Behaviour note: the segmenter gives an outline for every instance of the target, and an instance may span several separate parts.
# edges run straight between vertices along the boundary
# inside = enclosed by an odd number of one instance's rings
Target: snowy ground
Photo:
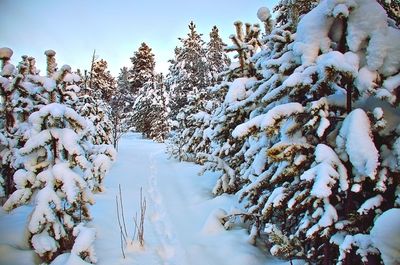
[[[265,256],[261,251],[247,243],[247,231],[243,229],[236,229],[227,232],[220,224],[216,216],[220,208],[229,211],[236,199],[232,196],[212,197],[210,191],[215,180],[212,175],[198,176],[200,167],[189,163],[180,163],[174,160],[169,160],[164,151],[165,145],[142,139],[136,134],[130,134],[121,139],[118,155],[118,159],[105,181],[106,191],[96,196],[96,203],[91,210],[93,218],[92,226],[97,227],[97,237],[95,245],[99,265],[120,264],[145,265],[243,265],[290,264]],[[35,264],[34,255],[23,240],[25,232],[21,229],[24,225],[30,207],[23,207],[10,214],[0,211],[0,264]],[[147,208],[145,222],[145,244],[143,248],[139,247],[137,243],[126,245],[124,259],[121,252],[120,233],[116,210],[116,198],[119,184],[121,185],[126,225],[130,238],[133,234],[134,228],[133,218],[136,212],[140,213],[139,200],[141,187],[147,202]]]

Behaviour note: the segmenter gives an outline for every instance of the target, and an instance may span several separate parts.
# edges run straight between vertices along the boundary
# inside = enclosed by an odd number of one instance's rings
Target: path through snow
[[[234,197],[230,196],[211,197],[210,190],[215,180],[211,175],[197,176],[201,167],[188,163],[180,163],[174,160],[169,160],[164,151],[165,145],[142,139],[136,134],[131,134],[122,138],[119,148],[118,159],[105,181],[106,191],[96,196],[96,203],[92,209],[93,224],[97,229],[98,233],[95,247],[100,265],[118,264],[145,265],[234,265],[285,264],[279,261],[268,259],[256,248],[246,243],[247,232],[242,229],[227,232],[216,220],[211,213],[220,207],[228,211]],[[117,219],[116,208],[116,197],[121,183],[126,224],[128,229],[128,234],[132,237],[134,224],[133,217],[139,210],[140,187],[144,188],[143,193],[147,201],[147,209],[145,221],[145,248],[139,248],[136,244],[126,247],[126,259],[122,257],[120,246],[120,232]]]

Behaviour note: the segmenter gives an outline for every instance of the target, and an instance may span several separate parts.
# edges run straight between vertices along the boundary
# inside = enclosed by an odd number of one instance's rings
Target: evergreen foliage
[[[253,227],[251,237],[261,235],[267,238],[272,254],[289,259],[302,258],[319,264],[333,262],[341,264],[358,264],[379,259],[378,251],[372,243],[369,233],[375,218],[388,209],[398,206],[398,182],[395,177],[399,170],[391,166],[393,156],[397,151],[393,144],[398,139],[396,124],[392,123],[393,114],[398,112],[394,87],[388,87],[388,81],[399,74],[399,67],[389,62],[400,60],[396,53],[389,53],[391,45],[386,43],[388,50],[382,54],[375,53],[379,47],[372,38],[365,46],[359,45],[364,39],[354,32],[362,31],[367,35],[377,24],[386,35],[381,35],[380,43],[387,41],[392,42],[400,36],[398,29],[387,27],[385,11],[374,1],[359,1],[355,7],[350,0],[343,6],[325,1],[304,16],[299,22],[295,38],[290,37],[290,31],[285,31],[285,25],[278,26],[268,38],[272,43],[266,45],[270,52],[261,53],[256,62],[264,78],[259,88],[263,88],[262,98],[256,104],[261,107],[249,113],[249,119],[234,129],[232,135],[247,146],[245,160],[238,163],[242,169],[242,177],[246,183],[240,192],[241,200],[245,202],[247,213],[253,216]],[[368,11],[374,26],[362,28],[361,23]],[[288,42],[275,45],[276,40],[282,39],[273,35],[284,33]],[[321,20],[320,27],[314,28],[309,26]],[[321,33],[326,35],[325,43],[320,43]],[[371,57],[382,58],[378,63]]]
[[[225,45],[219,36],[218,29],[215,25],[210,34],[210,40],[204,49],[205,44],[201,39],[201,35],[197,34],[192,21],[189,26],[190,32],[187,39],[181,40],[184,46],[176,49],[177,55],[170,68],[169,81],[171,88],[171,99],[182,103],[182,107],[177,104],[173,107],[177,113],[175,123],[175,129],[169,147],[169,152],[174,156],[181,160],[194,161],[199,161],[195,154],[199,153],[203,153],[209,150],[209,140],[206,134],[206,129],[210,123],[210,114],[220,102],[221,97],[216,98],[211,93],[209,86],[222,81],[223,76],[219,74],[222,71],[226,70],[229,62],[228,58],[224,51]],[[203,54],[207,57],[204,61]],[[184,70],[179,72],[179,67]],[[180,92],[182,90],[186,92]]]
[[[134,101],[137,95],[131,93],[130,90],[129,76],[129,72],[127,67],[122,67],[117,80],[117,85],[115,93],[114,93],[110,102],[110,109],[109,114],[111,124],[112,140],[114,144],[114,148],[118,146],[118,141],[122,135],[131,129],[133,125],[133,107]]]
[[[315,0],[311,1],[307,0],[280,0],[273,10],[277,13],[276,21],[277,25],[282,26],[286,24],[291,25],[292,29],[295,30],[300,19],[320,2],[319,0]]]
[[[96,94],[93,96],[103,100],[106,102],[110,102],[112,96],[115,91],[116,82],[114,78],[108,69],[108,65],[106,61],[102,59],[94,61],[92,68],[91,76],[90,81],[90,88],[94,91],[92,92]]]
[[[168,104],[169,104],[167,92],[163,83],[164,81],[162,76],[155,73],[155,69],[154,55],[150,47],[143,42],[136,53],[131,59],[133,65],[129,72],[128,79],[130,87],[128,88],[135,93],[134,94],[130,93],[130,99],[133,104],[129,106],[133,109],[124,112],[127,113],[131,113],[132,124],[136,131],[140,132],[146,137],[160,142],[164,141],[169,131],[168,120],[169,111]],[[124,77],[120,76],[122,81]],[[127,82],[122,82],[124,84]]]
[[[377,218],[391,209],[399,207],[398,155],[398,81],[400,56],[394,43],[399,43],[400,31],[376,0],[339,2],[329,1],[281,1],[275,9],[279,12],[273,29],[268,10],[260,10],[258,15],[267,30],[262,38],[258,25],[246,24],[244,31],[242,22],[235,22],[236,34],[231,37],[233,44],[227,51],[237,51],[236,59],[211,91],[220,102],[206,101],[203,106],[210,105],[211,112],[205,112],[205,107],[191,111],[194,107],[189,92],[186,105],[176,116],[179,126],[173,154],[181,159],[205,163],[205,170],[211,170],[220,174],[213,194],[238,193],[244,206],[243,220],[251,224],[250,242],[265,241],[272,254],[287,259],[301,258],[316,264],[355,264],[379,262],[383,257],[370,232]],[[182,53],[183,47],[175,50],[174,66],[179,65],[178,55]],[[171,75],[182,72],[171,67]],[[380,3],[388,10],[390,2]]]
[[[44,262],[50,262],[61,253],[72,250],[73,254],[89,262],[96,262],[96,257],[90,241],[87,248],[74,251],[74,243],[77,233],[86,229],[85,224],[90,218],[88,206],[93,203],[92,192],[102,190],[102,181],[115,157],[115,150],[109,145],[97,145],[92,142],[96,133],[91,122],[70,107],[76,106],[79,76],[70,72],[71,68],[66,65],[57,70],[53,51],[49,50],[45,53],[47,57],[47,76],[39,76],[33,58],[24,56],[16,71],[8,62],[11,56],[4,60],[1,79],[2,94],[9,117],[4,121],[5,126],[0,135],[2,150],[1,154],[3,163],[7,161],[8,168],[2,167],[2,176],[7,177],[7,184],[12,186],[12,190],[8,187],[7,200],[3,206],[5,210],[10,211],[23,204],[33,204],[33,210],[27,223],[30,244]]]
[[[209,35],[210,39],[208,43],[206,49],[207,63],[209,66],[211,74],[211,85],[215,84],[216,82],[221,80],[221,76],[218,75],[227,69],[226,68],[230,65],[230,60],[225,52],[226,45],[223,41],[219,35],[219,29],[214,25]]]
[[[243,182],[240,176],[240,172],[246,147],[242,141],[236,141],[232,136],[232,132],[235,127],[245,121],[249,114],[256,106],[254,103],[261,94],[257,88],[259,84],[257,80],[261,77],[256,72],[253,57],[261,44],[260,28],[258,24],[253,25],[246,23],[244,30],[242,22],[235,21],[236,35],[231,35],[232,45],[227,47],[227,51],[236,52],[235,58],[238,60],[233,62],[229,70],[224,73],[225,77],[223,81],[216,85],[213,89],[214,93],[222,95],[223,100],[213,111],[210,119],[209,126],[206,130],[209,139],[211,147],[207,153],[198,153],[205,165],[204,170],[209,170],[218,172],[219,176],[218,180],[213,190],[213,194],[230,193],[234,193],[242,186]]]
[[[165,88],[162,75],[156,75],[139,90],[139,95],[135,104],[134,118],[137,131],[142,132],[145,137],[152,139],[158,142],[164,142],[165,139],[169,131],[168,118],[169,113],[168,100],[168,95]]]
[[[171,115],[172,119],[176,119],[180,110],[187,105],[190,99],[190,94],[196,94],[201,90],[207,87],[210,81],[209,69],[207,65],[205,42],[202,39],[202,35],[197,32],[195,25],[192,20],[189,25],[189,32],[186,38],[178,38],[182,44],[182,47],[176,48],[175,51],[175,59],[171,61],[169,71],[166,82],[171,95]]]
[[[133,94],[137,94],[141,88],[145,85],[145,83],[151,80],[154,76],[155,62],[154,55],[151,49],[147,44],[143,42],[139,48],[134,54],[134,56],[130,58],[133,66],[129,70],[129,76],[128,80],[130,85],[130,92]]]

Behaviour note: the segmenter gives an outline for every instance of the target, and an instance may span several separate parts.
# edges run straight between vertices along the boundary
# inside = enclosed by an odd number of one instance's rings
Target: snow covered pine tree
[[[197,154],[204,153],[208,153],[210,150],[210,140],[206,132],[210,125],[211,117],[212,112],[219,106],[220,106],[223,100],[218,94],[212,92],[213,86],[222,81],[224,76],[222,72],[227,70],[229,65],[230,61],[225,51],[226,45],[220,37],[218,28],[215,25],[210,33],[210,40],[206,45],[207,66],[209,69],[209,86],[199,90],[199,94],[191,99],[196,107],[184,112],[191,114],[187,117],[190,121],[190,130],[189,128],[185,130],[185,134],[180,135],[181,141],[184,145],[181,148],[185,154],[184,158],[197,163],[202,163],[202,158]]]
[[[400,42],[400,30],[389,23],[385,10],[374,0],[342,1],[325,0],[300,19],[296,33],[283,50],[275,56],[265,55],[259,56],[257,64],[261,67],[264,78],[263,85],[266,89],[260,103],[264,108],[262,113],[251,113],[248,121],[236,127],[232,135],[239,139],[254,139],[248,141],[257,152],[253,153],[250,168],[256,169],[241,193],[242,199],[246,201],[248,212],[257,220],[253,235],[261,235],[269,240],[271,253],[289,259],[297,257],[319,264],[357,264],[379,262],[380,258],[391,264],[399,263],[398,248],[389,249],[389,242],[382,243],[382,237],[376,238],[376,233],[370,233],[371,229],[379,230],[376,218],[400,206],[399,167],[399,112],[398,105],[400,58],[398,46]],[[273,37],[276,28],[269,38],[273,41],[280,39]]]
[[[253,58],[261,44],[261,32],[259,24],[252,25],[248,23],[245,24],[245,30],[243,30],[243,23],[239,21],[235,22],[236,35],[231,35],[232,45],[226,48],[227,51],[236,52],[236,61],[233,61],[229,69],[221,74],[224,76],[223,80],[212,89],[213,93],[219,94],[223,101],[213,111],[210,119],[209,126],[205,131],[205,135],[210,139],[210,150],[206,153],[198,154],[204,161],[205,165],[204,170],[209,170],[219,172],[219,178],[213,190],[213,194],[219,194],[227,192],[232,193],[236,192],[243,184],[240,178],[240,172],[244,159],[244,151],[246,147],[242,141],[238,141],[231,136],[232,132],[235,127],[245,121],[248,115],[255,107],[254,101],[260,96],[257,90],[259,84],[257,80],[261,76],[257,76]]]
[[[167,77],[166,83],[169,88],[171,97],[171,118],[173,121],[173,136],[170,140],[169,147],[169,151],[171,155],[181,160],[193,160],[190,150],[186,150],[184,139],[189,139],[196,127],[196,120],[191,117],[202,109],[208,93],[206,89],[210,82],[211,78],[210,69],[207,62],[205,43],[202,38],[202,34],[199,34],[196,29],[196,25],[191,21],[189,25],[189,32],[186,38],[179,38],[183,46],[175,49],[175,59],[170,61],[171,63]]]
[[[95,229],[85,227],[85,223],[90,219],[88,204],[93,204],[92,191],[101,186],[101,181],[115,156],[115,152],[111,146],[96,146],[89,141],[93,126],[90,122],[81,116],[68,105],[77,100],[76,93],[80,89],[75,83],[80,79],[77,75],[71,73],[71,68],[66,65],[56,72],[54,59],[55,51],[46,51],[48,62],[47,76],[38,76],[31,59],[28,75],[19,77],[24,79],[23,87],[27,88],[33,94],[38,92],[47,99],[47,104],[39,105],[37,110],[29,115],[27,128],[24,134],[24,145],[14,154],[16,160],[14,164],[16,171],[13,177],[16,189],[7,200],[3,207],[9,211],[20,205],[34,202],[34,209],[28,220],[29,239],[32,246],[44,262],[50,262],[62,253],[71,251],[61,258],[80,259],[90,262],[96,262],[96,258],[92,244],[95,238]]]
[[[169,109],[168,106],[168,94],[163,83],[163,76],[155,73],[155,59],[151,49],[146,43],[142,43],[135,55],[131,59],[133,65],[129,75],[131,89],[135,94],[135,101],[133,107],[133,125],[137,131],[142,133],[146,137],[161,142],[163,142],[169,131],[168,120]]]

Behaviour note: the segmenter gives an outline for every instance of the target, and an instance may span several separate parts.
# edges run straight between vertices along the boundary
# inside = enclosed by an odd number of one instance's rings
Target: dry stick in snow
[[[120,199],[120,203],[122,218],[123,225],[125,234],[125,238],[128,238],[128,235],[125,222],[124,210],[123,206],[123,202],[121,189],[121,185],[119,183],[119,191]]]
[[[137,238],[139,242],[142,247],[144,246],[144,223],[146,208],[146,200],[147,199],[143,198],[142,191],[142,187],[140,190],[140,217],[139,224],[137,218],[137,213],[134,219],[135,226],[137,233]]]
[[[120,218],[119,208],[118,201],[118,196],[116,196],[116,201],[117,217],[120,230],[120,241],[122,254],[124,259],[125,259],[124,246],[125,243],[126,245],[126,238],[124,233],[123,230]]]
[[[136,226],[135,224],[135,227],[131,242],[132,245],[133,243],[134,239],[135,241],[137,231]],[[137,220],[137,211],[135,214],[134,221]]]

